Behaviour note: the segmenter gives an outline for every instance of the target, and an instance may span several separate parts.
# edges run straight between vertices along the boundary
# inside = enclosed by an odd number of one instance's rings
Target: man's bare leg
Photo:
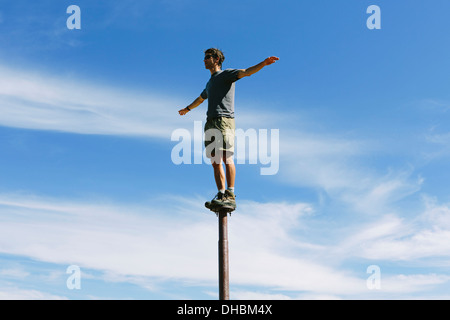
[[[214,176],[217,187],[219,191],[221,190],[225,190],[225,175],[221,161],[218,164],[212,157],[211,160],[214,172]]]
[[[232,155],[228,155],[224,152],[223,156],[223,160],[225,164],[226,176],[226,177],[228,188],[234,188],[236,172],[235,164],[234,163],[233,157]]]
[[[236,207],[234,189],[236,170],[234,163],[233,156],[228,154],[228,155],[224,152],[223,156],[223,160],[225,164],[226,172],[226,178],[228,186],[228,188],[225,192],[222,202],[223,205],[234,210]]]

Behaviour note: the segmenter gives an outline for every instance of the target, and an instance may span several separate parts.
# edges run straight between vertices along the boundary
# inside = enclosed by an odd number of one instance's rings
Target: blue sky
[[[280,61],[236,83],[236,124],[239,129],[279,129],[279,169],[276,175],[261,175],[262,163],[237,165],[236,195],[238,208],[229,221],[231,299],[448,299],[450,295],[450,186],[450,122],[448,1],[289,1],[277,3],[266,1],[94,1],[0,1],[0,299],[217,299],[217,219],[202,206],[217,193],[210,164],[174,164],[170,153],[177,143],[170,138],[177,128],[194,132],[194,123],[205,120],[206,102],[183,118],[176,112],[194,100],[203,89],[210,75],[203,65],[203,50],[217,46],[225,51],[224,68],[247,68],[274,54]],[[81,8],[81,30],[68,30],[66,7],[74,4]],[[368,30],[366,8],[373,4],[381,8],[381,30]],[[73,264],[81,268],[81,288],[69,290],[67,268]],[[379,266],[381,288],[368,288],[368,266]]]

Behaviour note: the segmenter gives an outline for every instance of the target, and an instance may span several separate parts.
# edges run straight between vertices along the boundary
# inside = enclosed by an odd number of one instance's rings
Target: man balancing
[[[190,105],[178,111],[180,115],[184,115],[200,105],[204,100],[208,99],[207,121],[204,128],[205,134],[205,140],[206,154],[211,161],[214,171],[215,180],[218,190],[218,192],[212,200],[205,203],[205,206],[209,209],[216,212],[223,208],[232,212],[236,207],[235,196],[234,191],[236,171],[233,159],[234,150],[235,130],[234,98],[235,94],[235,82],[241,78],[253,75],[264,67],[272,64],[280,58],[272,56],[268,58],[256,65],[246,69],[228,69],[222,70],[222,64],[225,59],[223,52],[215,48],[210,48],[205,51],[204,61],[205,67],[210,71],[211,76],[200,96],[193,101]],[[228,187],[229,188],[225,189],[225,176]],[[226,176],[224,173],[222,162],[224,163]],[[214,148],[211,148],[214,141]]]

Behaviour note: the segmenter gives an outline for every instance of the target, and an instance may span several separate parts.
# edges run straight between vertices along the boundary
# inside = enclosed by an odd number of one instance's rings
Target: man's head
[[[224,55],[222,51],[216,48],[212,48],[205,50],[205,56],[204,61],[206,69],[211,69],[214,65],[218,65],[221,69],[222,65],[222,64],[225,59]]]

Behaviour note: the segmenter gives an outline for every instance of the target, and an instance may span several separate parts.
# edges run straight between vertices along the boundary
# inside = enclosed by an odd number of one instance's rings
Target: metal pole
[[[227,217],[228,212],[224,210],[220,210],[218,214],[219,224],[219,239],[218,243],[219,259],[219,300],[229,300],[229,270],[228,247]]]

